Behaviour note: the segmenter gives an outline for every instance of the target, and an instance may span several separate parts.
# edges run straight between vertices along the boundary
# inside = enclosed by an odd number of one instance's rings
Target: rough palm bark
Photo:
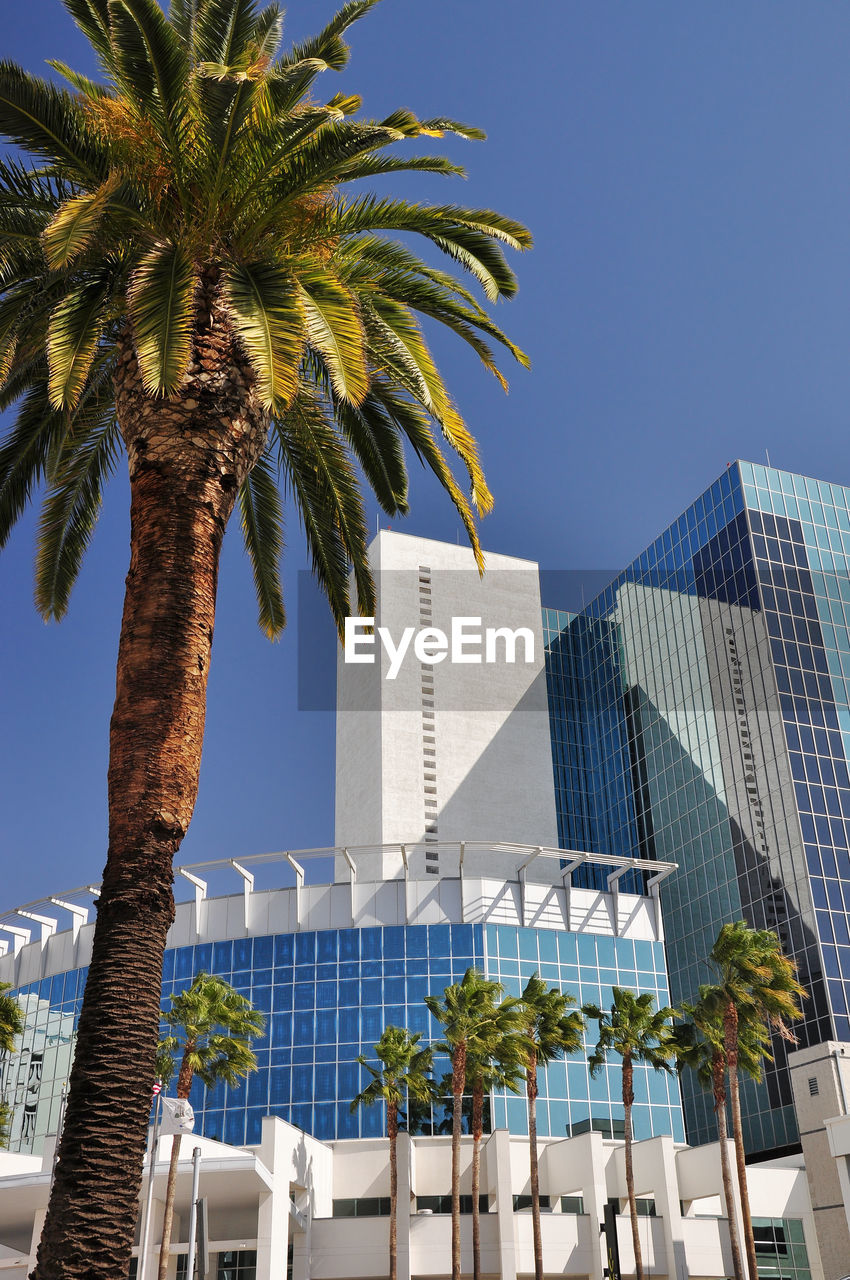
[[[758,1280],[758,1264],[755,1249],[747,1182],[746,1164],[741,1117],[738,1071],[738,1011],[731,999],[726,1005],[724,1021],[725,1052],[729,1083],[729,1099],[731,1105],[737,1174],[748,1269],[750,1280]]]
[[[136,1219],[160,1014],[159,993],[166,934],[174,915],[172,861],[187,830],[197,795],[221,545],[240,484],[263,450],[269,420],[254,392],[254,375],[235,340],[216,295],[215,278],[207,279],[199,300],[192,366],[179,394],[167,400],[151,399],[142,389],[137,360],[127,339],[115,379],[119,425],[128,452],[131,492],[131,552],[119,646],[115,701],[110,730],[108,857],[101,888],[91,963],[81,1012],[68,1106],[50,1206],[32,1280],[84,1280],[96,1275],[118,1279],[129,1271],[126,1244]],[[104,1232],[100,1202],[109,1201],[112,1232]],[[121,1128],[104,1127],[105,1117],[121,1113]],[[81,1183],[97,1190],[97,1196],[76,1194]]]
[[[643,1280],[644,1275],[634,1183],[632,1143],[632,1108],[634,1100],[633,1081],[633,1063],[629,1055],[623,1057],[622,1072],[622,1089],[624,1109],[625,1169],[635,1263],[635,1272],[636,1280]]]
[[[712,1059],[712,1083],[714,1103],[720,1147],[722,1182],[729,1229],[730,1242],[735,1280],[744,1280],[744,1272],[735,1209],[735,1196],[728,1147],[727,1119],[726,1114],[725,1059],[722,1053],[714,1052]]]
[[[479,1077],[474,1080],[472,1095],[472,1130],[473,1142],[471,1180],[472,1212],[473,1280],[480,1280],[481,1271],[480,1260],[480,1210],[479,1206],[480,1190],[480,1172],[481,1142],[483,1134],[483,1110],[484,1092],[483,1083]]]
[[[397,1254],[398,1175],[398,1156],[397,1149],[398,1127],[398,1110],[395,1104],[389,1103],[387,1107],[387,1128],[389,1143],[390,1201],[389,1246],[389,1280],[397,1280],[398,1269]]]
[[[461,1270],[460,1171],[461,1138],[462,1130],[462,1099],[466,1077],[466,1044],[462,1042],[457,1045],[453,1058],[452,1081],[453,1105],[452,1130],[452,1157],[451,1178],[452,1212],[451,1251],[452,1261],[452,1280],[460,1280]]]
[[[533,1240],[535,1267],[535,1280],[543,1280],[543,1260],[540,1206],[538,1153],[536,1111],[536,1101],[538,1096],[537,1065],[536,1056],[532,1051],[529,1055],[526,1071],[526,1082],[528,1102],[529,1141],[530,1157],[530,1179],[532,1206]]]

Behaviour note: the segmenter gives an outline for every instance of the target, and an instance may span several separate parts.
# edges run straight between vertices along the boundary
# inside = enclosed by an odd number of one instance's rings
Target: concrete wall
[[[850,1093],[850,1046],[832,1041],[790,1053],[789,1062],[795,1107],[810,1186],[814,1220],[826,1280],[841,1280],[850,1274],[850,1230],[848,1226],[848,1206],[844,1193],[850,1188],[842,1186],[839,1165],[831,1149],[827,1126],[827,1119],[847,1116]]]
[[[470,549],[384,531],[373,542],[370,553],[380,595],[375,625],[387,627],[397,639],[406,627],[435,626],[450,635],[453,617],[479,618],[482,627],[530,628],[534,642],[533,662],[456,664],[448,659],[423,666],[410,653],[393,681],[385,679],[390,660],[378,644],[382,665],[347,665],[339,654],[336,753],[336,844],[340,846],[424,842],[436,834],[440,841],[483,840],[558,845],[545,673],[538,566],[532,562],[488,553],[486,574],[480,578]],[[375,873],[369,879],[383,875],[378,854]]]

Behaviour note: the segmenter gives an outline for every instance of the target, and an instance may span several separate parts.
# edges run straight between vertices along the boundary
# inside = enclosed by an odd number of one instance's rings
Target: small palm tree
[[[535,1268],[536,1280],[543,1280],[542,1234],[541,1230],[536,1105],[538,1094],[538,1068],[556,1059],[575,1052],[582,1047],[585,1022],[581,1012],[573,1008],[576,1002],[573,996],[556,988],[549,988],[536,972],[528,981],[521,997],[521,1038],[519,1045],[524,1062],[528,1110],[530,1170]]]
[[[764,1027],[788,1042],[797,1043],[788,1023],[804,1016],[799,1001],[808,994],[796,977],[796,964],[783,954],[778,936],[773,931],[752,929],[743,921],[726,924],[721,928],[709,958],[716,977],[717,1001],[722,1011],[724,1031],[724,1049],[727,1067],[733,1131],[748,1268],[751,1280],[758,1280],[758,1268],[752,1225],[746,1174],[746,1162],[740,1104],[738,1072],[740,1063],[742,1022],[761,1022]]]
[[[476,969],[468,968],[460,984],[454,984],[445,988],[442,1000],[436,996],[425,996],[426,1006],[442,1028],[444,1041],[436,1046],[447,1053],[451,1062],[451,1088],[453,1099],[452,1124],[452,1280],[460,1280],[461,1268],[460,1223],[460,1148],[463,1095],[467,1078],[467,1059],[471,1045],[487,1036],[499,1017],[498,999],[503,990],[501,983],[489,981]]]
[[[473,1144],[471,1173],[473,1280],[480,1280],[480,1161],[483,1124],[484,1098],[496,1089],[506,1089],[518,1094],[523,1076],[523,1056],[517,1035],[521,1018],[520,1002],[510,996],[497,1005],[493,1021],[471,1040],[467,1050],[466,1073],[472,1096],[472,1130]]]
[[[223,1081],[233,1088],[256,1067],[256,1059],[250,1045],[250,1038],[262,1034],[266,1022],[263,1014],[254,1010],[249,1001],[222,978],[201,971],[195,977],[190,987],[171,997],[172,1006],[162,1019],[174,1031],[160,1041],[157,1057],[157,1069],[160,1080],[166,1085],[173,1075],[179,1053],[180,1061],[177,1082],[177,1098],[188,1099],[195,1075],[208,1090]],[[176,1180],[182,1134],[176,1132],[173,1136],[159,1259],[158,1280],[166,1280],[169,1258]]]
[[[670,1072],[676,1049],[671,1020],[677,1011],[667,1006],[656,1010],[654,997],[649,993],[637,994],[615,986],[612,990],[613,1001],[609,1011],[592,1004],[583,1005],[583,1014],[599,1023],[599,1036],[595,1049],[588,1057],[591,1075],[596,1075],[603,1066],[610,1052],[618,1054],[622,1061],[622,1094],[624,1110],[625,1165],[635,1261],[636,1280],[643,1280],[644,1275],[640,1242],[632,1158],[632,1120],[634,1064],[645,1063],[655,1070]]]
[[[24,1017],[23,1012],[14,997],[8,995],[10,984],[0,982],[0,1055],[14,1052],[16,1038],[24,1031]],[[0,1146],[5,1146],[8,1142],[11,1119],[11,1111],[5,1100],[0,1097]]]
[[[727,1207],[731,1250],[735,1280],[745,1280],[737,1221],[733,1210],[737,1180],[733,1176],[729,1157],[726,1107],[727,1101],[727,1068],[723,1011],[718,988],[702,984],[699,990],[699,1000],[696,1005],[684,1004],[680,1012],[687,1020],[675,1026],[676,1062],[680,1072],[686,1068],[694,1070],[703,1089],[712,1091],[714,1111],[716,1115],[725,1203]],[[739,1021],[738,1066],[755,1080],[761,1080],[763,1059],[771,1060],[769,1035],[763,1023],[745,1020]]]
[[[390,1190],[389,1259],[389,1280],[397,1280],[397,1213],[398,1191],[397,1142],[399,1127],[399,1111],[407,1102],[408,1112],[411,1101],[422,1103],[430,1102],[434,1096],[434,1086],[431,1076],[433,1065],[433,1047],[418,1048],[421,1034],[412,1034],[406,1029],[388,1025],[373,1050],[382,1064],[381,1069],[375,1069],[362,1054],[357,1060],[372,1076],[371,1082],[351,1101],[351,1110],[383,1102],[386,1108],[387,1135],[389,1140]]]

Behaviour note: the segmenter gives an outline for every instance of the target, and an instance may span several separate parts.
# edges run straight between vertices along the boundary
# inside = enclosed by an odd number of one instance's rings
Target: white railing
[[[545,868],[544,879],[551,884],[560,880],[567,895],[567,908],[574,873],[581,867],[605,868],[604,885],[616,901],[621,879],[630,872],[646,873],[645,889],[650,896],[657,898],[660,884],[678,869],[675,863],[524,844],[477,841],[426,843],[415,842],[366,846],[342,846],[273,852],[189,863],[175,867],[175,874],[192,886],[197,908],[208,897],[208,874],[222,871],[236,874],[241,882],[247,918],[256,878],[252,869],[280,868],[289,884],[265,887],[292,887],[293,878],[300,920],[300,895],[307,879],[306,864],[333,859],[344,866],[352,889],[358,880],[358,865],[368,859],[398,860],[397,873],[381,877],[390,880],[460,880],[463,903],[463,880],[467,875],[487,876],[487,856],[505,860],[519,888],[523,914],[526,883]],[[0,956],[18,951],[33,939],[33,925],[38,925],[42,943],[59,930],[61,917],[48,910],[57,908],[72,917],[64,929],[72,929],[75,939],[82,925],[88,923],[90,912],[99,895],[100,885],[88,884],[0,912]],[[424,869],[425,849],[439,853],[439,871],[414,874],[420,860]],[[309,882],[331,884],[337,881],[313,880]]]

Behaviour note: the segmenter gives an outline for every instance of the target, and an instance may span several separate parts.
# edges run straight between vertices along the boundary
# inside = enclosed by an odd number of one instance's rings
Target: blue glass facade
[[[810,992],[800,1043],[850,1038],[847,998],[850,993],[850,781],[848,774],[850,727],[850,490],[737,462],[579,615],[544,614],[559,825],[563,843],[679,863],[680,870],[662,891],[673,1002],[693,997],[700,982],[710,980],[705,960],[722,922],[743,917],[756,927],[776,929]],[[797,1140],[783,1044],[775,1043],[776,1062],[761,1087],[746,1083],[743,1100],[748,1147],[760,1152]],[[689,1141],[710,1141],[716,1132],[708,1101],[685,1080]]]
[[[234,1145],[259,1142],[262,1116],[274,1113],[321,1139],[375,1136],[384,1133],[384,1117],[379,1106],[350,1113],[349,1103],[366,1082],[357,1055],[369,1056],[385,1025],[393,1023],[438,1039],[438,1030],[422,1000],[427,993],[439,994],[474,964],[515,995],[534,971],[580,1000],[608,1001],[614,983],[651,991],[662,1004],[668,1001],[663,944],[504,926],[446,925],[333,930],[248,938],[176,948],[166,951],[162,1008],[169,1007],[169,995],[186,987],[200,969],[223,976],[267,1015],[266,1034],[254,1043],[259,1069],[235,1090],[221,1084],[208,1093],[196,1082],[191,1097],[201,1133]],[[597,1080],[589,1081],[586,1061],[582,1057],[541,1070],[538,1127],[541,1134],[561,1135],[587,1119],[622,1119],[619,1074],[612,1066]],[[667,1132],[683,1141],[684,1129],[677,1082],[637,1070],[634,1122],[638,1138]],[[31,1007],[36,1001],[45,1019],[69,1029],[79,1012],[86,971],[78,970],[22,988],[18,994]],[[67,1058],[60,1081],[54,1081],[49,1070],[41,1074],[37,1118],[27,1141],[13,1144],[29,1148],[55,1125],[61,1082],[67,1075]],[[528,1132],[524,1099],[507,1096],[493,1098],[493,1122],[519,1133]],[[46,1102],[56,1094],[52,1112]]]

